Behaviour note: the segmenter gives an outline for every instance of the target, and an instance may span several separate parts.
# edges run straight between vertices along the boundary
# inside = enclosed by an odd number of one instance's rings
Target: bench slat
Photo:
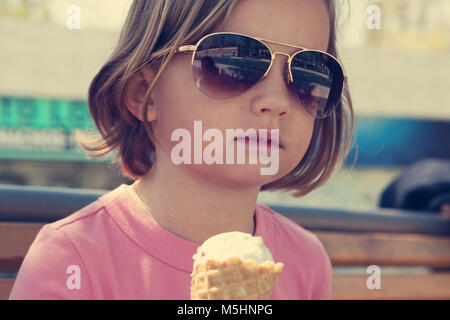
[[[361,300],[365,299],[369,300],[384,299],[390,300],[403,299],[409,300],[416,299],[450,299],[450,273],[446,272],[441,273],[423,274],[389,274],[385,275],[381,274],[381,289],[367,289],[367,280],[371,274],[364,275],[358,274],[354,275],[340,274],[333,275],[332,292],[332,299],[343,300]]]
[[[369,300],[382,299],[392,300],[397,299],[450,299],[450,273],[434,273],[436,274],[400,275],[385,275],[381,274],[381,289],[368,290],[366,283],[369,275],[347,275],[337,274],[333,275],[332,299],[341,300],[356,300],[367,299]],[[9,295],[14,283],[15,278],[0,278],[0,300],[8,299]]]
[[[373,264],[381,266],[397,265],[410,266],[422,266],[446,268],[450,267],[450,238],[446,237],[418,235],[412,234],[362,233],[349,233],[316,231],[315,233],[321,241],[331,258],[333,266],[367,266]],[[333,299],[450,299],[450,273],[433,273],[431,274],[395,274],[381,275],[381,290],[369,290],[366,285],[368,274],[333,274]],[[19,268],[22,260],[43,224],[5,223],[0,223],[0,272],[16,272]],[[0,299],[7,299],[14,282],[14,278],[2,278],[0,282]]]
[[[381,266],[423,266],[439,268],[450,268],[450,237],[408,234],[370,233],[351,233],[314,231],[323,244],[331,259],[333,266],[366,266],[374,264]],[[35,237],[44,224],[30,223],[0,223],[0,272],[17,272],[23,259]]]
[[[381,266],[423,266],[439,268],[446,268],[450,267],[450,237],[409,234],[367,233],[318,232],[314,232],[320,239],[331,259],[333,266],[368,266],[374,264]]]
[[[21,264],[24,257],[28,251],[29,248],[43,224],[27,223],[0,223],[0,272],[17,272]]]
[[[0,278],[0,300],[7,300],[12,289],[15,279],[16,278]]]

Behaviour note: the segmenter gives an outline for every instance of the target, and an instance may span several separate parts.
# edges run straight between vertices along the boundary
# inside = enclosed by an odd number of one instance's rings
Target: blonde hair
[[[132,4],[123,28],[116,48],[109,59],[102,67],[90,84],[88,99],[91,114],[101,137],[92,140],[80,134],[77,139],[83,148],[90,152],[92,158],[101,158],[113,151],[118,151],[114,161],[119,164],[123,175],[134,180],[146,174],[153,165],[156,144],[150,122],[140,120],[130,113],[123,100],[128,82],[146,64],[157,67],[158,71],[147,92],[142,113],[145,118],[147,112],[150,93],[164,69],[171,59],[178,47],[185,44],[193,44],[211,31],[228,17],[238,0],[156,0],[150,1],[134,0]],[[288,175],[261,187],[261,191],[268,190],[294,191],[293,197],[304,195],[327,181],[335,169],[342,166],[350,147],[353,129],[353,108],[347,84],[345,84],[342,97],[331,116],[324,119],[316,119],[312,139],[306,154],[296,167]],[[336,46],[336,12],[334,0],[323,0],[328,8],[331,26],[328,53],[338,57]]]

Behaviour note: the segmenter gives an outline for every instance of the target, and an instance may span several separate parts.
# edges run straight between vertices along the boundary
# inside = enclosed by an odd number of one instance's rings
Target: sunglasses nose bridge
[[[290,55],[286,53],[282,52],[279,52],[275,51],[274,53],[273,51],[274,60],[277,54],[279,54],[283,55],[287,57],[289,58],[287,59],[290,59]]]
[[[293,82],[290,71],[289,67],[290,63],[290,62],[292,58],[289,54],[282,52],[280,52],[276,51],[272,53],[273,59],[274,61],[275,59],[277,54],[279,54],[287,57],[288,59],[286,63],[287,64],[286,67],[288,67],[288,79],[289,83],[292,82]]]

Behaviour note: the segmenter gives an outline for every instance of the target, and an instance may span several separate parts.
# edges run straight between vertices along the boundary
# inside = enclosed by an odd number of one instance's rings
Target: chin
[[[225,183],[231,187],[236,188],[259,188],[264,185],[279,179],[280,175],[279,170],[277,173],[270,175],[261,175],[261,168],[264,168],[268,166],[243,164],[241,165],[233,165],[223,166],[223,168],[216,168],[221,171],[218,174],[221,185]]]

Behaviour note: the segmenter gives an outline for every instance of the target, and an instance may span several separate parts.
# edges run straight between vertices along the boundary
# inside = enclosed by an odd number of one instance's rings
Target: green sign
[[[0,100],[0,128],[12,128],[55,129],[72,130],[78,128],[83,129],[94,128],[93,122],[90,116],[89,110],[86,102],[82,101],[52,100],[17,98],[2,97]]]
[[[85,130],[96,129],[90,115],[87,103],[83,101],[53,100],[7,97],[0,97],[0,159],[63,161],[88,161],[87,157],[75,141],[75,130]]]

